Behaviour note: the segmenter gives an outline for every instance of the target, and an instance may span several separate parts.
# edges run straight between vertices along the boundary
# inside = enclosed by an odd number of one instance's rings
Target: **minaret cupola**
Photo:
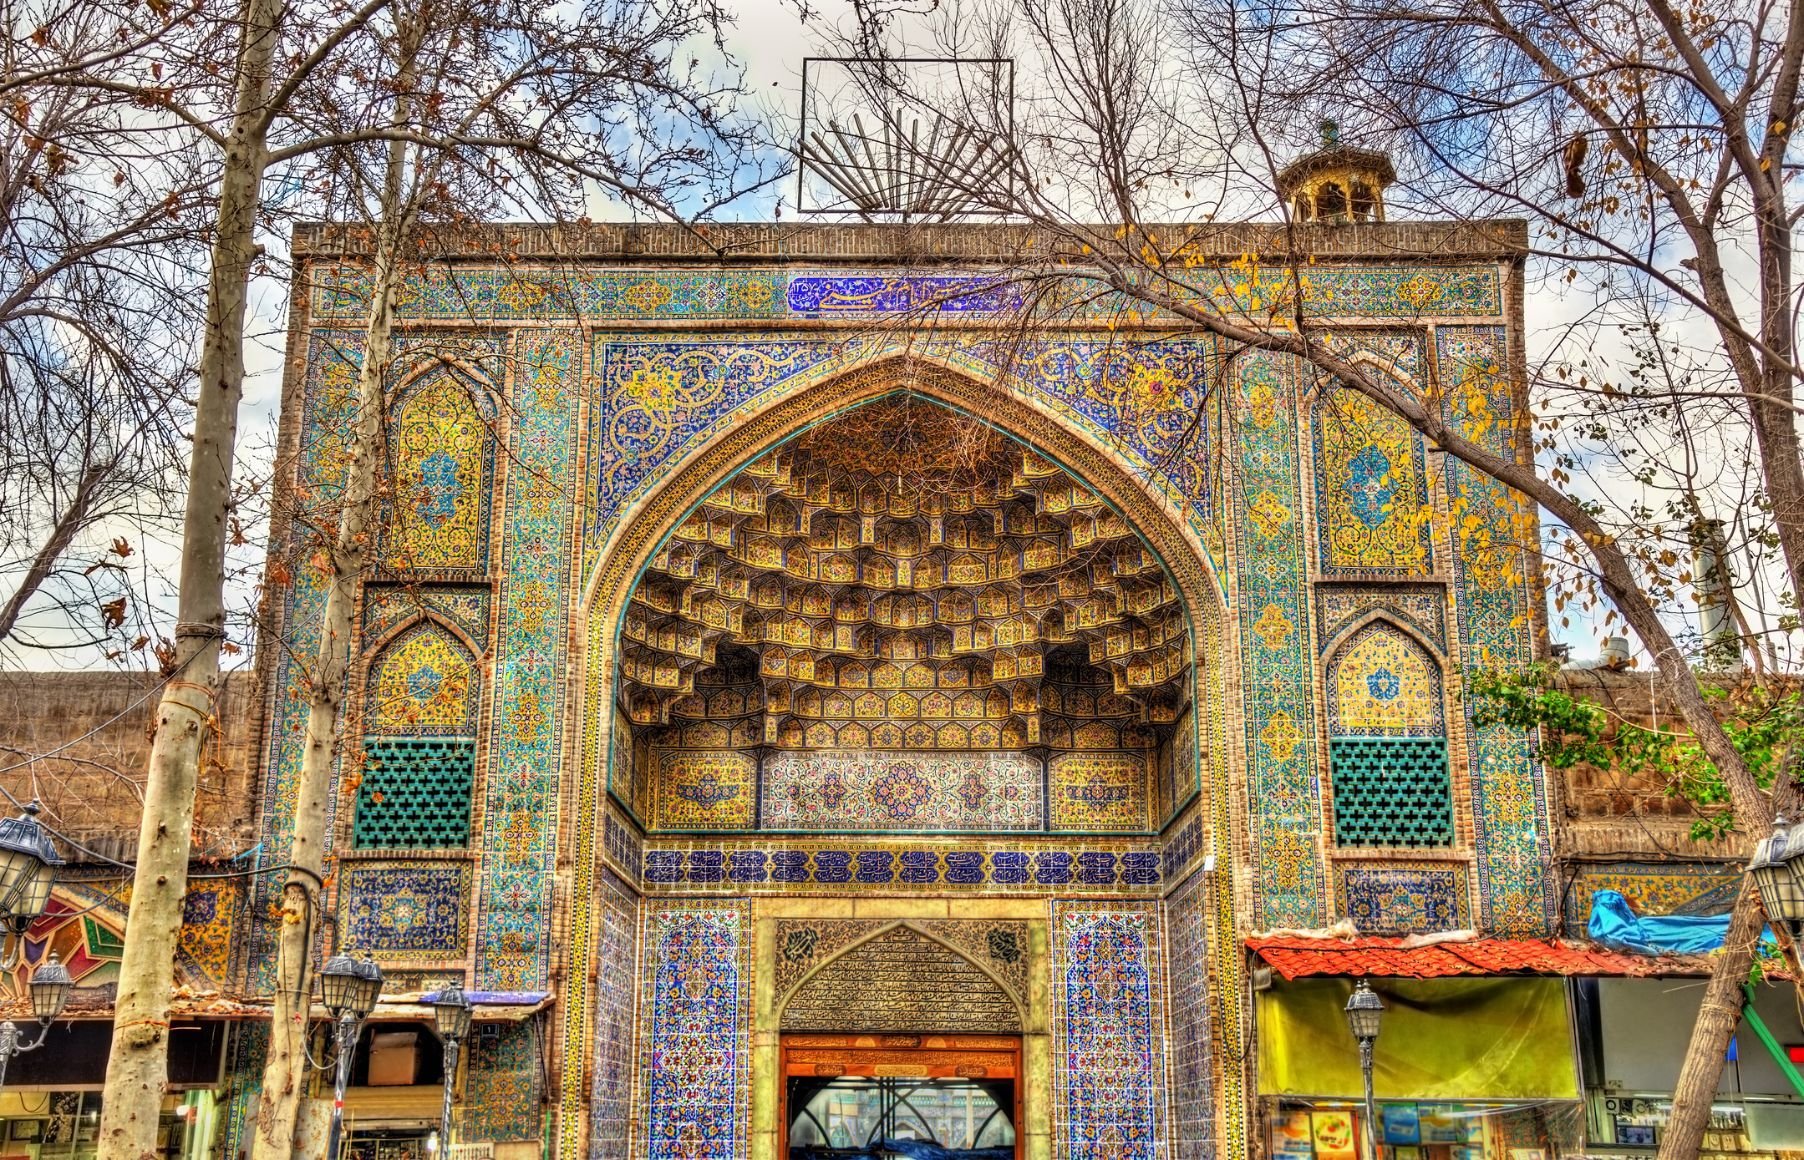
[[[1395,181],[1396,173],[1386,153],[1341,145],[1338,124],[1330,119],[1320,122],[1321,147],[1289,164],[1277,176],[1277,191],[1289,204],[1295,221],[1323,223],[1384,222],[1384,190]]]

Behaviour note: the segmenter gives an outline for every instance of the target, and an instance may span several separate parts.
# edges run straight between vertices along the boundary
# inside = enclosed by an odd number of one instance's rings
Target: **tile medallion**
[[[410,383],[393,405],[388,432],[390,481],[394,492],[379,523],[383,566],[393,570],[456,571],[482,577],[487,571],[494,476],[495,417],[485,392],[443,364]]]
[[[929,753],[870,751],[804,752],[775,752],[766,758],[760,800],[761,828],[768,831],[987,832],[1041,829],[1044,823],[1041,762],[1025,754],[1002,751]]]
[[[384,648],[371,665],[362,714],[366,733],[388,735],[474,734],[480,689],[475,659],[465,646],[443,628],[429,621],[407,630]]]
[[[1381,573],[1413,575],[1432,571],[1431,514],[1422,438],[1398,415],[1348,388],[1328,391],[1317,405],[1313,422],[1319,559],[1322,575]]]
[[[756,825],[757,759],[750,754],[734,750],[708,751],[679,750],[657,752],[653,758],[654,770],[652,775],[656,825],[663,830],[724,830],[751,829]]]
[[[341,945],[367,951],[383,962],[442,961],[458,960],[466,954],[469,934],[472,873],[469,863],[350,863],[341,870],[340,909],[345,925]]]
[[[1338,875],[1342,914],[1351,919],[1360,931],[1384,934],[1427,933],[1471,928],[1467,895],[1467,873],[1464,866],[1428,865],[1342,866]]]
[[[1147,792],[1149,779],[1146,756],[1136,753],[1106,752],[1057,754],[1048,761],[1049,828],[1055,831],[1089,832],[1106,831],[1145,831],[1149,824]]]
[[[1444,706],[1439,666],[1421,645],[1389,624],[1378,621],[1363,628],[1345,642],[1328,661],[1325,677],[1329,733],[1334,736],[1351,735],[1440,736],[1444,731]]]

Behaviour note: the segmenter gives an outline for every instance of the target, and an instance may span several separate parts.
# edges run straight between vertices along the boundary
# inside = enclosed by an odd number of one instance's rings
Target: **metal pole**
[[[18,1036],[16,1026],[11,1020],[0,1022],[0,1086],[4,1086],[4,1079],[8,1063],[16,1053],[16,1047]]]
[[[1364,1091],[1367,1154],[1368,1160],[1380,1160],[1378,1145],[1379,1134],[1373,1083],[1374,1051],[1374,1039],[1362,1036],[1359,1042]]]
[[[337,1065],[335,1083],[335,1094],[326,1155],[327,1160],[339,1160],[343,1122],[344,1100],[355,1048],[359,1019],[352,1013],[347,1011],[339,1016],[337,1032]]]
[[[443,1044],[443,1101],[441,1118],[439,1160],[447,1160],[450,1153],[454,1095],[459,1052],[459,1040],[453,1036],[445,1036]]]

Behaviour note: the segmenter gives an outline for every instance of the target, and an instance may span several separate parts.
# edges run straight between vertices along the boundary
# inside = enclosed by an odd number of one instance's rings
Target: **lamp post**
[[[1358,1041],[1364,1089],[1365,1117],[1368,1160],[1378,1160],[1378,1130],[1373,1080],[1374,1046],[1379,1033],[1384,1005],[1363,977],[1344,1006],[1351,1032]]]
[[[453,982],[438,993],[429,1003],[434,1009],[436,1028],[442,1042],[443,1054],[443,1098],[438,1152],[441,1158],[448,1156],[451,1148],[454,1093],[460,1045],[469,1034],[473,1015],[472,1006],[459,985]]]
[[[0,969],[9,970],[16,966],[22,953],[25,932],[47,907],[58,867],[64,864],[36,817],[42,807],[35,800],[24,806],[24,813],[17,818],[0,820],[0,924],[12,937],[10,946],[0,960]]]
[[[334,1102],[329,1132],[327,1160],[337,1160],[341,1144],[344,1098],[361,1023],[373,1010],[381,991],[382,975],[379,966],[369,959],[355,960],[348,954],[342,952],[325,962],[320,974],[324,1003],[336,1021],[337,1064]]]
[[[62,1013],[73,987],[73,978],[54,952],[33,972],[28,986],[33,1012],[41,1025],[37,1038],[28,1043],[22,1041],[18,1027],[10,1020],[0,1022],[0,1085],[4,1085],[4,1078],[8,1063],[14,1057],[36,1049],[44,1043],[51,1023]]]

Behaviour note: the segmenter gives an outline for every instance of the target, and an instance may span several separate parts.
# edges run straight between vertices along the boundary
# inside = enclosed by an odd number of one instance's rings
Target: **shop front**
[[[1673,1091],[1706,980],[1674,973],[1662,978],[1588,978],[1574,981],[1574,1007],[1580,1028],[1586,1103],[1588,1152],[1599,1156],[1652,1157],[1662,1140],[1670,1114]],[[1703,1146],[1704,1153],[1722,1156],[1771,1156],[1804,1150],[1804,1027],[1793,985],[1785,982],[1747,987],[1742,1019],[1722,1070]]]
[[[11,1059],[6,1066],[4,1091],[0,1091],[0,1160],[90,1160],[97,1155],[101,1099],[112,1034],[111,1021],[85,1018],[56,1021],[46,1029],[42,1045]],[[157,1155],[172,1160],[205,1160],[213,1153],[221,1122],[220,1089],[232,1021],[213,1019],[177,1020],[170,1025],[169,1082],[157,1133]],[[39,1025],[29,1024],[26,1042],[36,1037]]]
[[[1601,985],[1667,986],[1657,976],[1686,961],[1606,950],[1592,944],[1536,940],[1271,937],[1250,940],[1258,1037],[1258,1088],[1269,1156],[1286,1160],[1368,1160],[1365,1074],[1345,1007],[1358,981],[1366,980],[1384,1005],[1371,1063],[1376,1160],[1546,1160],[1590,1150],[1596,1134],[1591,1098],[1601,1025],[1579,1018],[1581,998]],[[1682,1026],[1661,1028],[1675,1068],[1696,1003]]]
[[[1385,1006],[1382,1031],[1373,1048],[1373,1084],[1378,1121],[1374,1138],[1384,1160],[1547,1160],[1576,1146],[1582,1113],[1565,983],[1557,978],[1368,979]],[[1270,1155],[1285,1160],[1360,1160],[1368,1154],[1360,1053],[1343,1013],[1355,981],[1339,978],[1277,980],[1257,997],[1260,1087]]]

